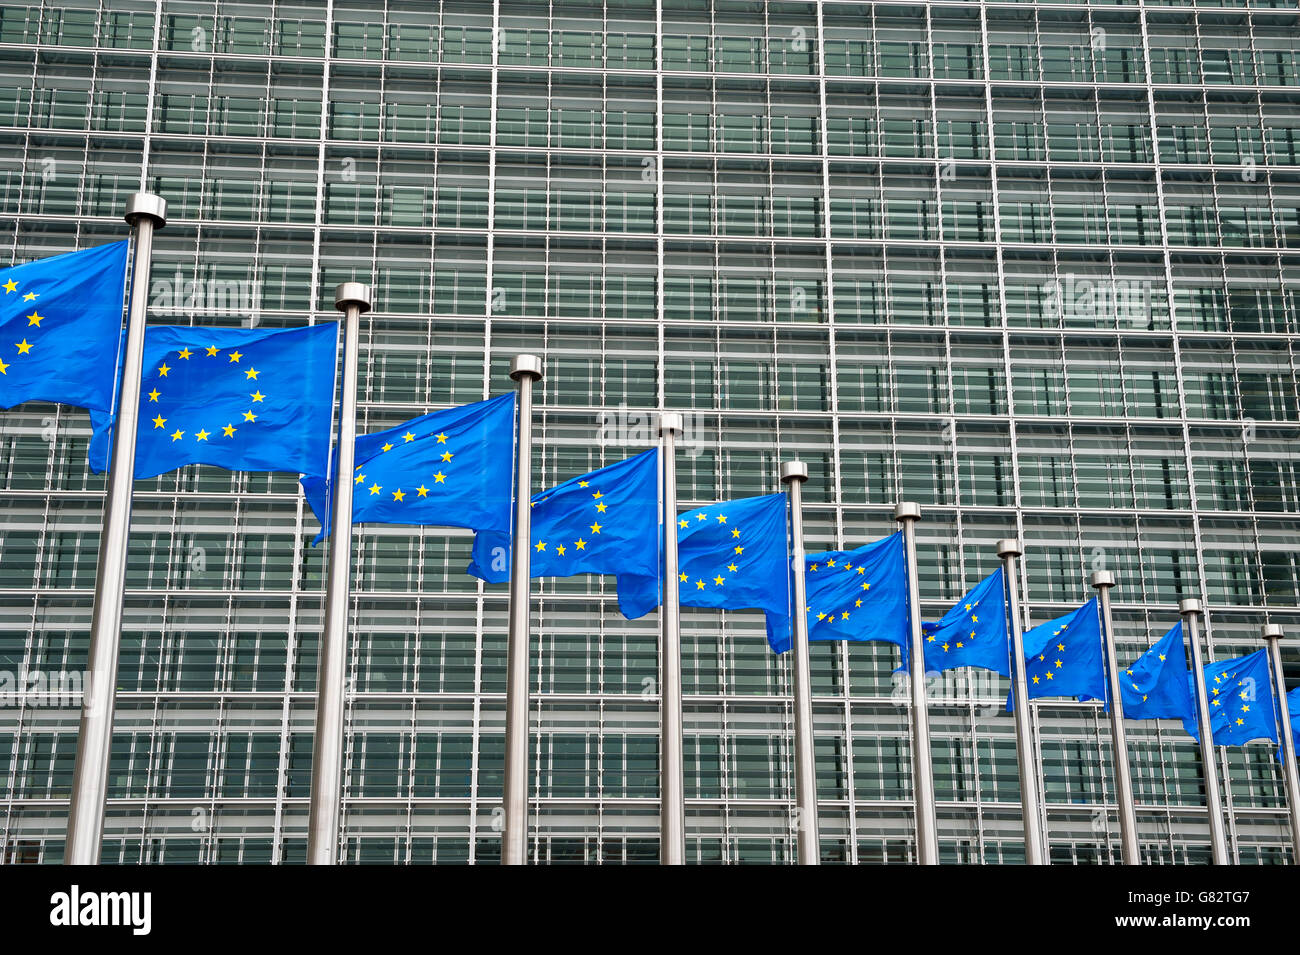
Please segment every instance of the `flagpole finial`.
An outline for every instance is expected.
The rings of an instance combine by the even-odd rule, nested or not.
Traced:
[[[1281,640],[1284,634],[1281,624],[1275,623],[1268,623],[1263,625],[1262,632],[1263,639],[1272,641]]]
[[[1090,585],[1094,588],[1101,589],[1115,586],[1115,578],[1112,572],[1104,570],[1092,572],[1090,579]]]
[[[659,434],[672,433],[682,433],[684,429],[683,426],[683,415],[679,412],[663,412],[659,414],[658,425]]]
[[[915,502],[898,502],[895,507],[894,518],[896,521],[911,520],[918,520],[921,515],[920,505]]]
[[[512,380],[519,381],[524,375],[534,380],[541,380],[543,376],[543,366],[541,358],[535,355],[522,353],[514,356],[511,361],[509,375]]]
[[[1024,554],[1020,540],[1016,538],[1006,538],[998,541],[996,547],[999,558],[1013,557],[1018,557]]]
[[[1194,597],[1180,600],[1179,607],[1180,615],[1197,614],[1203,613],[1203,606],[1200,599]]]
[[[355,304],[363,314],[372,308],[372,292],[370,286],[357,282],[345,282],[336,286],[335,295],[335,307],[340,311],[345,311],[347,306]]]
[[[780,481],[783,483],[789,483],[793,481],[807,481],[809,472],[807,466],[804,462],[797,459],[783,462],[780,467]]]
[[[153,220],[157,228],[163,227],[166,222],[167,203],[165,199],[152,193],[141,192],[133,194],[129,197],[124,215],[125,221],[134,225],[138,219],[147,217]]]

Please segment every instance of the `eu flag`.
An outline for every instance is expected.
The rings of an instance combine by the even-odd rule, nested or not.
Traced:
[[[648,584],[628,579],[649,577],[651,590],[660,572],[658,501],[658,448],[572,479],[531,498],[530,576],[535,577],[564,577],[585,574],[616,574],[622,613],[631,620],[651,609],[629,606],[623,599],[624,591],[641,590]],[[510,579],[510,531],[478,532],[468,573],[491,583]]]
[[[1010,653],[1006,618],[1003,569],[999,568],[974,587],[936,623],[922,624],[927,672],[937,672],[962,667],[975,667],[990,670],[1005,676],[1010,676]],[[905,670],[908,649],[905,643],[903,657]]]
[[[107,412],[112,408],[122,326],[128,242],[123,241],[76,252],[53,256],[0,271],[0,408],[9,408],[28,400],[42,400]]]
[[[1262,738],[1278,743],[1277,719],[1270,679],[1268,650],[1262,649],[1246,656],[1207,664],[1204,669],[1213,741],[1216,745],[1239,745]],[[1199,734],[1191,731],[1195,726],[1194,721],[1189,731],[1199,741]]]
[[[1072,696],[1082,699],[1104,699],[1106,686],[1098,603],[1095,596],[1075,611],[1030,629],[1023,637],[1026,660],[1027,691],[1030,699],[1053,696]],[[1012,710],[1012,700],[1009,696],[1007,709]]]
[[[166,326],[146,329],[134,477],[147,478],[196,462],[236,470],[325,474],[328,467],[338,327],[334,322],[283,330]],[[112,416],[92,413],[94,432],[89,452],[90,468],[97,473],[108,468]]]
[[[394,428],[356,438],[355,467],[351,483],[354,522],[451,526],[508,533],[511,520],[515,392],[497,398],[422,415]],[[304,494],[322,529],[315,542],[329,535],[331,515],[325,480],[316,474],[301,479]]]
[[[809,640],[885,641],[905,648],[910,636],[903,533],[899,531],[883,539],[850,551],[831,551],[808,555],[805,562],[805,574]]]
[[[1120,673],[1120,688],[1125,718],[1134,719],[1176,718],[1182,720],[1185,728],[1194,727],[1197,719],[1193,697],[1189,689],[1189,673],[1186,663],[1181,620],[1130,666]]]
[[[681,514],[677,520],[679,602],[683,606],[729,609],[760,609],[766,612],[769,642],[777,653],[789,647],[789,563],[786,527],[786,494],[775,494],[719,503]],[[619,602],[631,616],[639,616],[660,603],[658,573],[653,577],[621,578],[619,586]]]
[[[1286,698],[1294,743],[1296,748],[1300,751],[1300,686],[1290,692]]]

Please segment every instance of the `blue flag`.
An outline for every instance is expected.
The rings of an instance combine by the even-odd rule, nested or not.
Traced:
[[[1125,717],[1131,719],[1149,719],[1166,718],[1181,719],[1190,734],[1197,720],[1193,696],[1189,689],[1189,670],[1187,669],[1181,620],[1136,661],[1120,673],[1120,687]]]
[[[54,402],[106,412],[112,409],[122,328],[128,242],[123,241],[81,251],[54,256],[0,271],[0,408],[9,408],[31,399]]]
[[[564,577],[585,574],[612,574],[617,576],[621,611],[631,620],[651,609],[626,604],[622,595],[649,587],[652,593],[660,571],[658,484],[659,453],[657,448],[570,480],[532,497],[530,569],[531,577]],[[510,532],[481,532],[476,535],[468,573],[489,582],[504,582],[510,578]],[[635,577],[650,577],[649,584],[628,580]]]
[[[134,477],[147,478],[196,462],[236,470],[325,474],[328,466],[338,327],[334,322],[283,330],[166,326],[146,329]],[[91,416],[94,431],[88,455],[91,469],[99,473],[108,467],[113,417],[97,412]]]
[[[899,532],[852,551],[829,551],[806,556],[805,573],[809,640],[885,641],[905,648],[909,638],[909,619],[903,533]]]
[[[790,639],[789,564],[786,527],[786,495],[781,493],[720,503],[684,513],[677,520],[680,605],[726,609],[760,609],[765,611],[769,641],[776,653],[788,648]],[[619,585],[619,602],[631,616],[640,616],[660,603],[659,574],[652,577],[621,578]]]
[[[515,392],[510,392],[497,398],[422,415],[392,429],[356,438],[354,472],[351,482],[354,522],[452,526],[508,534],[512,519],[512,498]],[[325,478],[310,474],[300,481],[308,503],[323,528],[314,542],[322,540],[330,531],[331,514]]]
[[[999,568],[974,587],[936,623],[923,623],[922,628],[925,645],[926,672],[937,672],[962,667],[975,667],[989,670],[1010,677],[1010,652],[1006,618],[1003,570]],[[908,648],[904,643],[902,669],[906,668]]]
[[[1023,636],[1026,659],[1027,691],[1030,699],[1054,696],[1071,696],[1081,699],[1104,699],[1106,686],[1102,641],[1097,602],[1095,596],[1075,611],[1030,629]],[[1012,700],[1009,696],[1007,709],[1012,710]]]
[[[1246,656],[1207,664],[1204,671],[1213,741],[1215,745],[1241,745],[1256,739],[1266,739],[1278,743],[1277,718],[1269,674],[1270,664],[1267,650],[1262,649]],[[1194,721],[1189,731],[1199,742],[1199,734],[1191,731],[1195,726]]]
[[[1289,717],[1291,725],[1294,744],[1297,750],[1300,751],[1300,686],[1290,692],[1286,697]]]

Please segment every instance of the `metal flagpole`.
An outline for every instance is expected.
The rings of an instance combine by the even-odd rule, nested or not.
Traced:
[[[1122,860],[1125,865],[1136,865],[1141,863],[1137,837],[1137,827],[1125,730],[1122,697],[1119,687],[1117,662],[1114,641],[1110,596],[1109,591],[1115,584],[1114,575],[1108,571],[1097,571],[1091,574],[1090,585],[1098,591],[1102,616],[1103,640],[1110,694],[1109,706],[1121,840]]]
[[[370,286],[355,282],[344,282],[335,288],[335,307],[343,313],[344,344],[336,467],[331,488],[331,510],[325,614],[318,668],[317,695],[309,805],[307,860],[312,865],[337,865],[344,755],[344,717],[347,639],[351,570],[353,494],[358,376],[359,322],[361,313],[370,310],[373,301]]]
[[[516,454],[515,511],[512,541],[508,641],[505,747],[505,771],[503,799],[502,861],[504,865],[525,865],[527,861],[530,641],[532,426],[532,387],[544,375],[541,358],[530,354],[518,354],[511,361],[510,377],[518,383],[518,424]]]
[[[675,435],[683,430],[683,416],[675,411],[659,414],[660,450],[662,478],[664,542],[663,597],[661,616],[661,862],[665,865],[683,865],[685,860],[682,699],[675,462]]]
[[[1287,788],[1293,852],[1292,863],[1300,866],[1300,777],[1297,772],[1296,757],[1292,726],[1287,706],[1287,693],[1282,665],[1280,644],[1283,632],[1280,624],[1266,624],[1263,628],[1263,636],[1269,647],[1280,714],[1279,720],[1283,740],[1282,745],[1284,760],[1283,770]]]
[[[815,750],[810,678],[809,646],[806,609],[806,583],[804,577],[804,555],[801,492],[803,482],[809,477],[805,462],[794,460],[781,463],[780,480],[789,486],[791,549],[791,565],[793,569],[792,618],[792,678],[793,686],[796,825],[799,865],[819,865],[819,835],[815,767]]]
[[[913,771],[918,865],[938,865],[937,829],[925,679],[925,662],[919,599],[919,581],[916,562],[915,525],[920,517],[920,506],[913,502],[899,502],[895,509],[895,519],[902,523],[905,543],[910,633],[909,643],[911,708],[913,739]]]
[[[1047,864],[1040,804],[1037,763],[1034,757],[1033,739],[1020,608],[1017,558],[1024,552],[1018,539],[1003,539],[997,543],[997,555],[1002,559],[1007,599],[1007,615],[1011,640],[1012,679],[1015,696],[1015,716],[1018,761],[1026,858],[1026,863],[1032,865]]]
[[[1186,632],[1191,649],[1192,668],[1204,779],[1213,865],[1229,865],[1222,801],[1204,674],[1199,618],[1203,611],[1201,600],[1194,598],[1180,600],[1179,610],[1184,619]]]
[[[154,230],[166,224],[166,201],[155,194],[137,193],[129,198],[124,217],[136,230],[125,349],[107,485],[88,656],[89,669],[85,683],[67,826],[65,863],[79,865],[96,865],[99,860],[112,733],[131,506],[144,343]]]

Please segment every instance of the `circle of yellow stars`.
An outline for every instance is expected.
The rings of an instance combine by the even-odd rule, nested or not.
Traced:
[[[599,535],[605,526],[600,523],[600,518],[607,514],[609,506],[601,489],[590,490],[590,481],[578,480],[577,489],[589,491],[592,499],[590,503],[595,515],[589,528],[593,536]],[[561,557],[569,555],[571,547],[574,554],[585,551],[589,542],[581,536],[570,544],[562,542],[551,542],[540,540],[533,545],[536,553],[548,552],[548,546],[553,546],[549,552]],[[530,508],[549,500],[551,495],[547,495],[530,502]]]
[[[860,576],[865,575],[866,571],[862,565],[854,566],[851,560],[846,561],[842,564],[838,564],[836,558],[828,557],[824,561],[812,564],[808,567],[809,572],[817,572],[823,569],[836,569]],[[839,620],[844,621],[850,619],[851,612],[847,610],[836,611],[832,610],[828,612],[819,610],[816,615],[818,622]],[[860,585],[861,594],[854,600],[854,610],[862,607],[863,601],[862,597],[870,588],[870,582],[862,581]],[[813,606],[806,606],[806,612],[813,613]]]
[[[1068,628],[1068,624],[1062,624],[1058,629],[1053,632],[1053,637],[1058,637]],[[1054,670],[1050,668],[1041,676],[1051,682],[1054,678]],[[1062,642],[1057,642],[1056,647],[1058,652],[1063,653],[1067,646]],[[1058,656],[1053,662],[1056,669],[1062,668],[1064,664]],[[1031,682],[1036,685],[1040,684],[1040,676],[1036,674],[1031,677]],[[1039,662],[1046,662],[1046,652],[1038,656]]]
[[[25,335],[21,341],[12,343],[12,347],[16,349],[17,357],[29,355],[37,343],[29,342]],[[38,309],[34,306],[32,313],[26,316],[27,320],[27,327],[41,328],[41,322],[47,317],[40,314]],[[17,293],[19,287],[16,281],[10,279],[0,285],[6,299],[11,295]],[[0,375],[7,375],[8,370],[12,363],[6,363],[3,359],[3,350],[0,348]],[[21,295],[21,302],[33,302],[39,297],[39,293],[28,292]]]
[[[714,587],[723,587],[727,579],[717,572],[712,578],[700,577],[694,581],[695,591],[709,590],[707,581],[711,581]],[[733,545],[731,561],[724,568],[731,574],[737,573],[739,568],[735,560],[744,553],[744,545],[738,543]],[[708,523],[709,513],[703,510],[696,514],[696,526]],[[733,526],[728,528],[730,532],[730,540],[741,540],[741,529]],[[679,585],[691,584],[690,575],[683,571],[678,572]],[[690,521],[681,516],[678,522],[679,531],[691,526]],[[720,513],[714,516],[719,525],[727,525],[727,517],[725,513]]]
[[[950,652],[954,644],[957,649],[964,648],[967,640],[974,642],[978,632],[973,628],[967,638],[950,642],[946,641],[940,646],[945,653]],[[965,604],[965,611],[970,614],[970,621],[971,625],[977,625],[979,621],[978,615],[974,612],[980,602],[976,600]],[[926,636],[926,642],[936,642],[936,635],[931,633]]]
[[[256,384],[260,371],[251,366],[239,369],[244,372],[246,381],[253,382],[255,390],[249,394],[250,400],[248,409],[244,411],[239,425],[256,422],[258,415],[253,409],[258,404],[264,402],[265,396]],[[209,344],[194,352],[187,346],[175,352],[173,360],[188,362],[196,356],[207,358],[219,358],[222,350]],[[161,430],[173,442],[183,441],[187,431],[177,428],[168,433],[166,429],[168,419],[157,413],[151,420],[155,431]],[[219,427],[221,438],[232,439],[239,429],[233,420]],[[167,364],[168,353],[156,369],[157,377],[168,378],[176,368]],[[197,443],[208,442],[215,434],[201,427],[191,435]],[[227,352],[227,367],[231,364],[239,365],[245,356],[235,348]],[[155,385],[145,396],[148,403],[157,403],[162,394]]]
[[[389,491],[392,502],[405,503],[407,497],[414,492],[416,500],[428,497],[431,489],[422,482],[417,487],[409,491],[401,487]],[[385,488],[375,480],[368,488],[363,486],[368,477],[362,470],[366,464],[356,466],[354,485],[364,488],[370,497],[382,497]],[[445,485],[448,476],[440,467],[432,476],[435,488],[439,485]],[[443,431],[429,433],[427,437],[433,437],[439,445],[446,445],[450,436]],[[401,447],[419,440],[418,436],[409,430],[401,436]],[[438,457],[441,463],[450,463],[455,455],[449,448],[445,448]],[[386,441],[381,447],[381,453],[386,454],[398,446],[391,441]]]
[[[1230,682],[1236,678],[1236,671],[1229,675],[1216,674],[1214,681],[1217,686],[1209,688],[1212,698],[1210,702],[1212,707],[1221,707],[1224,700],[1235,694],[1243,701],[1240,707],[1240,712],[1249,714],[1251,694],[1248,690],[1243,690],[1238,693],[1230,689],[1227,697],[1222,695],[1219,687],[1223,685],[1225,679]],[[1224,724],[1229,730],[1245,725],[1245,718],[1228,716]],[[1245,681],[1237,680],[1235,686],[1240,687],[1245,686]]]

